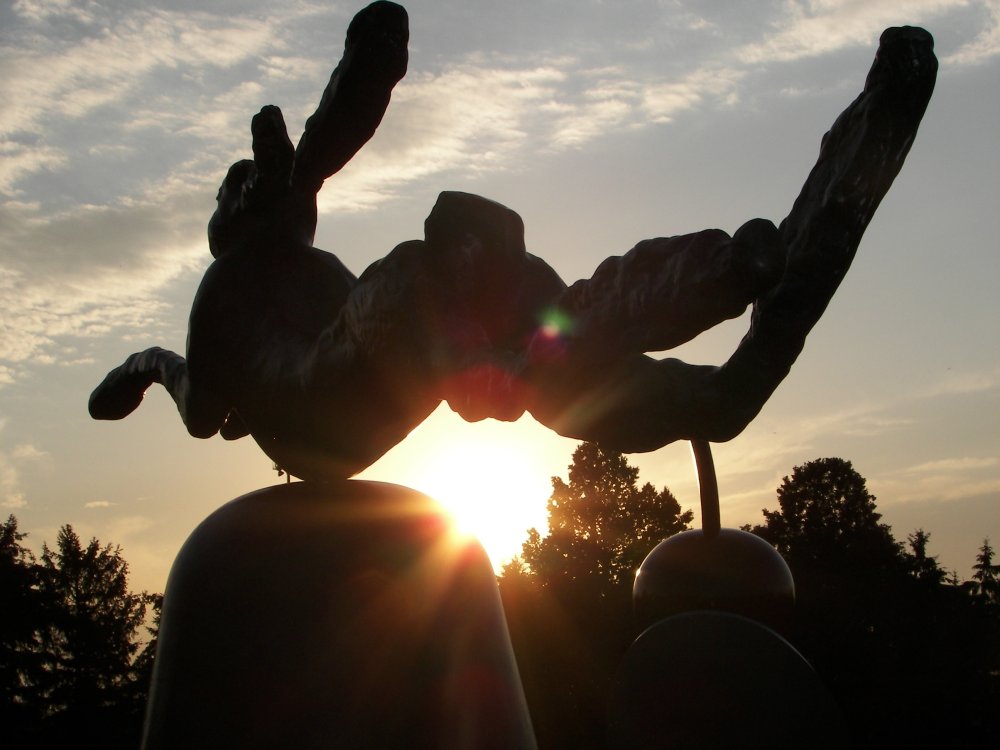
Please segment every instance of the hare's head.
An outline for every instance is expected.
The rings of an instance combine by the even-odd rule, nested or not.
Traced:
[[[215,258],[235,252],[256,248],[284,251],[298,246],[311,246],[316,226],[315,192],[296,188],[292,179],[294,150],[288,137],[280,108],[270,105],[265,107],[253,118],[252,125],[254,160],[240,160],[230,168],[217,194],[217,208],[208,225],[209,247]]]

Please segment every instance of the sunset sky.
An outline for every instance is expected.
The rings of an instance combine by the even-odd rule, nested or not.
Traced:
[[[985,536],[1000,548],[1000,8],[998,0],[874,0],[562,1],[415,0],[405,3],[410,15],[410,64],[376,136],[321,192],[317,246],[335,253],[356,273],[403,240],[423,237],[423,221],[441,189],[477,192],[514,208],[524,218],[528,250],[545,258],[568,282],[591,275],[598,263],[646,238],[718,227],[730,232],[752,217],[783,219],[813,163],[824,131],[860,91],[883,28],[919,24],[933,32],[941,65],[937,88],[908,161],[868,231],[852,269],[786,381],[743,435],[715,448],[725,526],[758,521],[792,467],[823,455],[847,458],[864,477],[899,540],[920,526],[931,533],[930,552],[965,578]],[[136,588],[161,590],[174,555],[193,526],[224,501],[280,480],[252,441],[189,438],[168,396],[156,387],[124,422],[93,422],[86,413],[89,391],[130,353],[155,345],[183,352],[190,301],[210,258],[204,233],[218,185],[232,162],[250,155],[249,118],[265,104],[279,104],[295,140],[341,54],[346,26],[361,4],[313,0],[16,1],[0,7],[0,515],[15,514],[35,548],[69,522],[83,536],[121,544]],[[526,528],[543,525],[551,475],[564,475],[575,444],[531,422],[466,424],[444,407],[363,475],[474,502],[494,560],[517,551]],[[672,488],[684,508],[697,506],[697,489],[686,443],[631,457],[645,481]],[[717,364],[725,360],[749,325],[744,316],[671,353],[688,361]]]

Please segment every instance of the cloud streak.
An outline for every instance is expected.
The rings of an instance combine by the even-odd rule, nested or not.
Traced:
[[[399,86],[378,138],[321,192],[320,207],[329,213],[373,209],[412,183],[459,169],[474,172],[502,171],[524,160],[539,142],[552,151],[579,147],[614,127],[633,128],[669,118],[706,100],[702,87],[718,95],[731,84],[705,84],[701,75],[673,85],[654,85],[644,90],[620,70],[580,71],[567,59],[524,67],[511,67],[480,58],[467,60],[436,74],[418,73]],[[60,337],[96,337],[124,328],[149,330],[162,308],[155,295],[167,283],[207,262],[203,226],[211,210],[215,179],[204,159],[176,166],[137,195],[102,205],[81,204],[55,213],[38,202],[9,201],[0,205],[0,217],[7,229],[0,242],[7,281],[0,285],[0,301],[8,310],[9,324],[0,335],[0,358],[10,363],[53,361]],[[163,128],[208,143],[216,133],[246,130],[245,102],[260,94],[259,83],[245,82],[230,89],[207,119],[195,122],[176,107],[135,111],[125,129]],[[128,159],[130,148],[96,145],[90,148],[94,158]]]
[[[995,57],[1000,54],[1000,0],[986,0],[981,4],[986,15],[986,21],[982,25],[981,31],[970,41],[963,45],[952,54],[945,57],[943,61],[944,65],[979,65]]]
[[[956,501],[986,495],[1000,495],[1000,480],[995,471],[998,461],[995,457],[967,456],[937,460],[903,468],[884,475],[873,481],[873,485],[885,499],[894,503],[904,503],[928,501]]]
[[[118,329],[154,331],[164,306],[157,293],[172,280],[205,264],[209,258],[203,233],[206,195],[181,190],[152,199],[133,199],[128,206],[84,206],[52,216],[44,214],[38,206],[0,204],[0,221],[6,228],[0,239],[3,279],[0,283],[0,304],[6,312],[0,331],[0,362],[4,362],[7,379],[14,377],[16,365],[65,361],[66,340],[103,337]]]
[[[944,459],[921,463],[902,470],[907,473],[950,472],[963,472],[994,467],[1000,464],[1000,460],[995,457],[976,458],[967,457],[959,458]]]
[[[49,455],[30,443],[17,444],[10,451],[0,450],[0,508],[11,510],[21,509],[27,506],[28,502],[21,486],[20,469],[25,463],[46,459]],[[6,424],[5,420],[0,420],[0,435],[4,431]]]
[[[207,67],[230,68],[282,45],[280,34],[266,22],[238,16],[215,16],[205,13],[180,13],[154,8],[121,13],[110,12],[84,20],[83,37],[67,38],[56,22],[30,36],[28,44],[4,48],[0,61],[6,74],[0,84],[0,96],[12,104],[0,111],[0,135],[41,133],[52,117],[78,119],[103,106],[158,94],[155,77],[163,71],[182,74]],[[48,20],[52,14],[29,16],[34,21]]]
[[[326,80],[335,52],[304,58],[302,28],[336,27],[340,39],[347,19],[336,9],[295,2],[274,4],[269,13],[216,14],[158,8],[25,0],[5,11],[12,24],[0,36],[0,95],[8,104],[0,112],[0,304],[7,311],[0,334],[0,387],[10,384],[27,365],[64,361],[74,339],[92,339],[125,329],[152,335],[163,310],[162,289],[183,275],[197,273],[208,260],[203,228],[213,208],[211,197],[228,164],[249,154],[249,117],[276,92],[287,92],[286,115],[294,139]],[[487,174],[518,169],[547,154],[584,147],[602,137],[668,123],[696,110],[737,106],[759,63],[814,57],[856,44],[871,44],[881,27],[905,17],[939,18],[970,5],[986,13],[993,23],[965,45],[967,60],[980,59],[995,49],[1000,2],[816,0],[784,3],[771,25],[739,30],[752,38],[727,52],[707,47],[660,70],[651,60],[665,51],[645,37],[633,42],[631,65],[586,66],[580,59],[543,50],[516,58],[482,52],[447,59],[435,70],[415,65],[398,88],[377,138],[320,193],[320,209],[326,213],[374,210],[420,181],[440,180],[457,171]],[[723,33],[714,22],[674,9],[685,27],[708,39]],[[855,422],[854,429],[881,430],[893,425]]]
[[[967,0],[881,0],[875,3],[864,0],[785,0],[782,16],[775,24],[775,31],[741,48],[735,56],[742,62],[751,65],[774,62],[786,62],[828,54],[848,47],[874,44],[885,27],[903,24],[917,25],[930,23],[952,11],[963,9],[969,4]],[[986,0],[980,4],[993,5],[992,0]]]

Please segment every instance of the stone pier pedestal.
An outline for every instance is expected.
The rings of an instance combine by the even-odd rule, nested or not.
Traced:
[[[536,747],[492,569],[480,545],[457,537],[433,501],[420,493],[390,484],[348,480],[329,484],[293,483],[253,492],[224,505],[201,524],[188,539],[173,566],[167,586],[143,746],[145,750],[288,748],[465,748],[511,750]]]

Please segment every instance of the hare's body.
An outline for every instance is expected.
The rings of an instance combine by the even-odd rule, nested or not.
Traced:
[[[93,392],[89,409],[95,418],[118,419],[133,411],[152,382],[170,391],[191,435],[235,438],[250,434],[279,466],[304,479],[346,477],[373,463],[445,400],[466,419],[515,419],[526,411],[557,432],[626,452],[651,450],[677,439],[727,440],[743,430],[785,376],[851,263],[864,231],[906,156],[934,85],[936,66],[929,34],[917,28],[887,30],[864,90],[825,135],[818,162],[781,230],[765,219],[748,222],[731,237],[720,230],[644,241],[624,256],[607,259],[591,279],[567,287],[546,263],[525,251],[521,219],[511,210],[475,195],[443,192],[425,225],[425,239],[403,243],[357,278],[334,256],[311,246],[316,225],[316,191],[371,137],[406,66],[406,13],[399,6],[379,1],[358,14],[349,29],[345,53],[295,150],[277,107],[264,107],[252,123],[254,160],[234,164],[223,184],[209,229],[209,245],[214,257],[193,302],[186,359],[157,347],[132,355]],[[753,303],[752,329],[722,367],[698,366],[644,355],[677,346],[724,319],[739,315]]]

